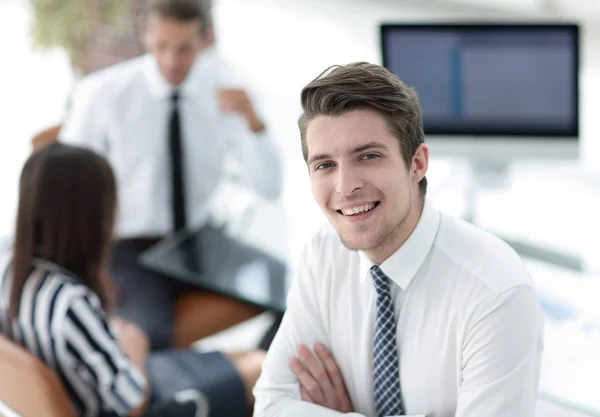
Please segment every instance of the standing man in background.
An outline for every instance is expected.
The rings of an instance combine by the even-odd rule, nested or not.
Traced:
[[[113,252],[112,275],[118,294],[118,314],[138,325],[148,335],[153,350],[183,344],[173,330],[173,306],[175,297],[188,290],[173,281],[141,269],[137,262],[138,255],[166,235],[185,228],[199,228],[207,222],[211,197],[222,175],[226,157],[233,156],[241,171],[241,182],[269,200],[279,197],[282,179],[281,162],[266,127],[245,90],[240,87],[227,68],[209,48],[213,41],[209,14],[199,0],[151,0],[142,38],[148,54],[95,73],[83,79],[75,88],[68,116],[59,134],[60,141],[92,148],[109,160],[116,174],[119,196],[117,239]],[[213,312],[227,316],[227,309],[239,309],[242,320],[256,313],[236,302],[211,294],[205,294]],[[199,322],[215,320],[213,313],[194,318]]]
[[[286,313],[266,359],[255,389],[255,417],[333,417],[345,413],[352,416],[525,417],[534,416],[543,341],[543,320],[534,285],[521,259],[506,243],[486,232],[436,210],[426,198],[429,151],[425,141],[420,106],[415,93],[383,67],[366,63],[356,63],[327,70],[304,88],[300,96],[303,112],[299,122],[303,153],[308,168],[313,196],[330,222],[307,243],[288,300]]]

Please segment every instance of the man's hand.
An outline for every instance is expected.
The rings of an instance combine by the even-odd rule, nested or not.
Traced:
[[[298,357],[295,357],[290,360],[290,367],[300,382],[301,400],[309,402],[343,413],[349,413],[353,412],[353,407],[350,400],[340,371],[333,357],[324,345],[317,343],[314,347],[314,353],[305,345],[298,345],[297,352]]]
[[[227,113],[237,113],[244,117],[249,127],[253,132],[257,133],[264,130],[264,125],[258,117],[250,100],[247,94],[244,90],[240,89],[221,88],[217,90],[217,100],[220,110]]]

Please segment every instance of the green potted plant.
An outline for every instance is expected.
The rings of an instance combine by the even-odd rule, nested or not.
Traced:
[[[88,46],[91,38],[98,29],[108,27],[115,33],[122,31],[130,31],[134,25],[133,0],[30,0],[33,17],[31,32],[33,42],[36,47],[44,48],[63,47],[69,55],[73,69],[80,74],[86,74],[91,70],[88,58],[89,53]]]

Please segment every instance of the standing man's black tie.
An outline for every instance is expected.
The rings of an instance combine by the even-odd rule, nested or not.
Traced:
[[[172,94],[172,111],[169,126],[169,145],[171,165],[172,191],[172,202],[173,224],[174,231],[184,228],[186,224],[185,195],[184,190],[184,171],[183,158],[182,139],[179,112],[178,109],[178,101],[179,97],[177,91]]]

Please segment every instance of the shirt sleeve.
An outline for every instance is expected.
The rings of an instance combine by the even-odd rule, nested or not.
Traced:
[[[289,360],[296,355],[296,349],[299,344],[306,344],[311,347],[317,342],[327,345],[328,338],[321,317],[315,284],[314,259],[310,259],[307,255],[309,251],[307,246],[302,257],[298,271],[289,293],[287,301],[287,309],[278,332],[269,350],[259,379],[254,389],[255,401],[254,417],[277,417],[281,416],[292,417],[327,417],[340,416],[344,414],[300,400],[299,383],[289,367]],[[347,416],[362,416],[356,413],[352,413]]]
[[[541,354],[543,342],[542,317],[536,293],[532,287],[520,286],[506,291],[479,308],[470,320],[463,346],[462,369],[462,379],[459,390],[456,417],[473,417],[485,415],[491,417],[526,417],[534,415],[540,369]]]
[[[74,145],[88,147],[99,153],[105,155],[108,149],[107,140],[107,134],[108,128],[106,120],[107,113],[103,109],[102,103],[107,99],[105,90],[102,92],[100,80],[93,77],[91,78],[85,78],[76,85],[71,94],[66,115],[58,135],[59,141]]]
[[[90,293],[74,296],[70,302],[65,317],[63,337],[66,349],[76,361],[74,366],[82,381],[86,381],[90,390],[97,393],[102,404],[102,409],[113,411],[120,415],[125,415],[142,404],[145,398],[145,390],[147,382],[142,374],[128,358],[119,346],[106,320],[98,298],[95,294]]]
[[[283,171],[280,156],[275,144],[268,131],[268,128],[261,132],[256,134],[252,132],[244,124],[234,136],[233,146],[230,148],[235,159],[239,163],[241,174],[240,179],[240,183],[252,189],[261,196],[266,199],[274,200],[279,198],[282,189],[283,177]]]
[[[267,125],[262,132],[256,133],[252,132],[243,118],[238,115],[226,115],[225,119],[226,125],[226,139],[228,143],[228,148],[236,163],[236,170],[240,174],[239,181],[242,185],[249,187],[264,198],[273,200],[278,198],[281,194],[283,179],[283,168],[280,153]],[[261,120],[265,123],[264,113],[260,108],[259,101],[251,92],[247,82],[240,77],[225,61],[218,60],[219,87],[228,88],[241,88],[249,95],[255,111]]]

